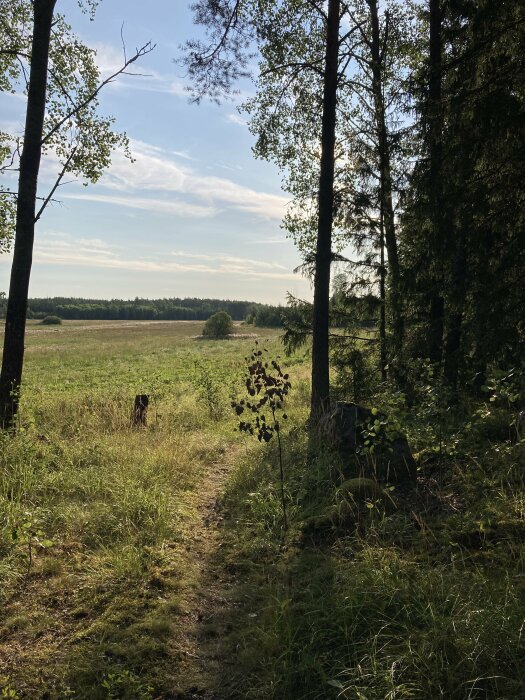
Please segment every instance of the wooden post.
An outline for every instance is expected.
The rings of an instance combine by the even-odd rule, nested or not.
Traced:
[[[147,426],[147,411],[149,403],[149,395],[136,395],[134,403],[134,406],[132,418],[132,425],[137,426]]]

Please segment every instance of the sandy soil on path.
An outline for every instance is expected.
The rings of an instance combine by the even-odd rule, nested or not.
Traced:
[[[221,641],[229,631],[223,615],[231,604],[225,597],[233,584],[233,578],[221,564],[221,557],[217,555],[222,545],[221,528],[223,517],[221,513],[221,499],[231,467],[231,447],[224,461],[210,465],[210,470],[203,482],[197,505],[198,519],[195,523],[192,538],[186,546],[191,561],[196,582],[195,590],[189,597],[189,611],[186,617],[186,628],[183,632],[183,653],[187,659],[184,677],[180,681],[173,697],[179,700],[223,700],[228,696],[221,691],[221,679],[224,675],[224,656],[221,650]]]

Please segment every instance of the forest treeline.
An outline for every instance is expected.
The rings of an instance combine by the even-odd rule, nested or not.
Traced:
[[[282,317],[283,307],[263,304],[255,302],[230,300],[190,298],[168,298],[150,299],[136,298],[132,300],[113,299],[109,300],[62,297],[28,299],[28,319],[40,319],[52,314],[64,320],[206,320],[218,311],[226,311],[234,321],[243,321],[261,327],[278,327],[282,325]],[[5,316],[6,300],[0,298],[0,317]]]

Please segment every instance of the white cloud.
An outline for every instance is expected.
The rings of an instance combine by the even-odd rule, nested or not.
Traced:
[[[207,218],[216,215],[219,211],[213,206],[202,206],[181,201],[142,197],[130,196],[107,195],[89,191],[85,193],[72,193],[61,195],[65,199],[91,201],[149,211],[153,213],[169,214],[193,218]]]
[[[230,122],[230,123],[242,126],[247,126],[247,121],[238,114],[236,113],[229,113],[226,118],[226,121]]]
[[[135,192],[153,191],[167,193],[175,193],[198,200],[200,204],[187,205],[196,207],[196,216],[211,215],[219,208],[232,207],[238,210],[256,214],[265,218],[282,220],[288,200],[282,195],[260,192],[226,178],[201,174],[192,166],[186,163],[182,164],[159,148],[134,139],[131,143],[131,148],[135,162],[131,164],[122,151],[118,151],[114,154],[111,166],[100,182],[102,186],[128,194],[134,193],[132,197],[110,198],[106,196],[105,201],[134,208],[150,208],[147,199],[142,197],[137,200]],[[90,193],[76,198],[94,198]],[[204,215],[202,201],[208,213]],[[183,203],[175,203],[175,207],[181,207]]]
[[[152,256],[148,258],[128,257],[118,247],[110,245],[98,238],[76,238],[65,232],[47,232],[38,237],[35,243],[34,257],[35,263],[88,267],[104,269],[117,269],[130,271],[151,272],[203,273],[207,275],[230,276],[235,277],[240,276],[255,280],[270,279],[296,281],[297,277],[280,264],[220,254],[204,254],[181,251],[175,251],[171,255],[186,261],[174,261],[165,256]]]

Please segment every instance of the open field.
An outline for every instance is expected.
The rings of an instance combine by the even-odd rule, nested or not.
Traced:
[[[292,379],[288,426],[283,436],[290,531],[283,537],[274,444],[261,445],[238,434],[228,397],[241,394],[245,361],[253,340],[196,341],[202,322],[66,322],[55,330],[30,323],[20,427],[17,437],[3,437],[0,446],[0,697],[40,700],[258,699],[433,700],[514,700],[525,696],[523,627],[525,610],[523,473],[525,445],[506,442],[500,426],[486,421],[459,438],[438,469],[431,453],[434,437],[431,414],[403,416],[413,448],[428,456],[421,461],[418,489],[413,493],[391,492],[394,508],[386,508],[381,498],[367,498],[353,520],[345,515],[341,485],[342,461],[326,447],[308,445],[304,425],[308,408],[309,354],[303,350],[284,360]],[[149,422],[145,430],[130,427],[132,400],[137,393],[151,394]],[[276,331],[262,331],[271,358],[282,352]]]

